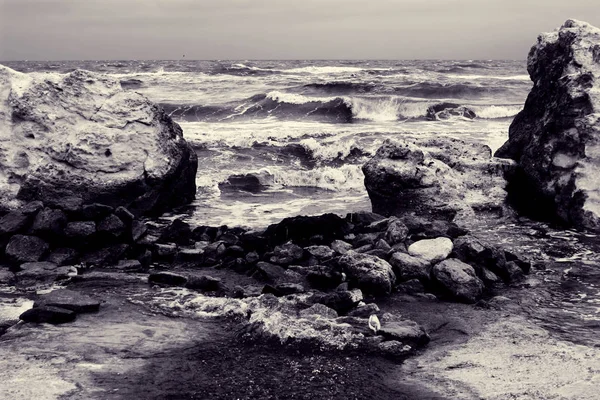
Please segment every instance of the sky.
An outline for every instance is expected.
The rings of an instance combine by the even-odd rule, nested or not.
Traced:
[[[595,0],[178,0],[0,0],[0,60],[177,59],[183,58],[205,60],[290,59],[525,59],[538,34],[559,27],[567,18],[577,18],[600,27],[600,1]]]

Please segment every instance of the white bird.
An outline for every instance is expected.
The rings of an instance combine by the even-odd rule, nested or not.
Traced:
[[[374,314],[369,317],[369,319],[368,324],[370,329],[374,331],[375,335],[377,332],[381,327],[381,325],[377,315]]]

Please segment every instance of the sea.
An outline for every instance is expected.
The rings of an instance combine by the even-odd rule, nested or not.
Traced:
[[[532,86],[524,60],[479,60],[373,61],[369,60],[321,61],[132,61],[4,62],[10,68],[29,73],[65,73],[80,68],[109,74],[119,80],[125,89],[141,93],[162,106],[183,129],[185,138],[198,153],[197,196],[193,204],[166,217],[182,217],[194,225],[223,225],[262,228],[283,218],[298,215],[316,215],[328,212],[344,215],[350,211],[371,210],[361,167],[387,138],[428,138],[444,136],[485,144],[494,151],[507,140],[509,124],[521,109]],[[600,241],[596,235],[554,228],[534,221],[482,221],[480,226],[471,227],[478,236],[545,263],[523,285],[528,290],[535,290],[539,302],[531,307],[531,316],[557,334],[577,343],[600,347]],[[455,108],[465,107],[473,113],[428,115],[428,108],[443,103],[453,103]],[[235,176],[251,174],[260,185],[235,185]]]
[[[5,63],[10,67],[23,72],[67,72],[80,68],[109,74],[120,80],[125,89],[141,93],[162,106],[183,129],[185,138],[195,149],[200,160],[197,178],[198,193],[196,202],[182,212],[182,216],[197,224],[246,226],[260,228],[293,215],[314,215],[330,212],[341,214],[370,208],[361,167],[387,138],[447,136],[486,144],[495,150],[506,140],[511,119],[519,112],[532,85],[524,61],[181,61],[107,61],[27,62]],[[458,114],[432,120],[426,118],[428,107],[445,102],[467,107],[477,115],[472,119]],[[261,188],[227,184],[229,176],[253,173]]]

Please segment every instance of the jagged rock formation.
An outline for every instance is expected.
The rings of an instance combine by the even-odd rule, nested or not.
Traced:
[[[125,206],[137,215],[148,213],[159,213],[171,207],[187,203],[194,198],[197,156],[184,139],[181,128],[168,117],[162,109],[137,93],[123,91],[118,81],[105,75],[79,70],[65,75],[53,74],[23,74],[0,65],[0,202],[6,208],[15,208],[24,202],[36,200],[64,209],[76,208],[87,203],[100,203],[112,206]]]
[[[412,141],[402,140],[386,140],[373,158],[363,166],[366,187],[373,207],[373,212],[385,215],[399,215],[411,212],[423,216],[453,220],[457,213],[472,214],[477,211],[502,212],[506,194],[504,190],[506,183],[503,176],[505,170],[512,168],[513,163],[492,158],[490,148],[484,145],[469,143],[454,139],[439,138],[427,140]]]
[[[514,159],[519,164],[516,173],[509,175],[509,197],[518,209],[535,217],[560,221],[579,228],[600,231],[600,84],[596,81],[600,76],[600,30],[584,22],[569,20],[555,32],[541,34],[529,54],[527,68],[534,85],[521,112],[516,116],[510,127],[508,141],[496,152],[495,156]]]

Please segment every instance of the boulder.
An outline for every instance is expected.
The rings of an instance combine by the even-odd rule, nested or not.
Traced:
[[[384,237],[386,241],[389,245],[393,245],[402,242],[407,239],[409,233],[409,229],[403,222],[396,218],[390,218],[386,232]]]
[[[126,226],[118,216],[111,214],[105,218],[98,223],[97,228],[97,232],[105,237],[110,238],[118,238],[124,234]]]
[[[93,221],[74,221],[67,224],[64,230],[64,234],[67,238],[75,240],[75,242],[80,243],[88,241],[96,232],[96,223]]]
[[[16,210],[8,213],[0,218],[0,236],[5,235],[9,235],[22,232],[25,230],[31,221],[31,215],[23,213],[21,210]]]
[[[488,274],[484,269],[488,270],[506,280],[510,281],[510,275],[506,267],[506,259],[505,254],[501,249],[484,242],[477,238],[471,235],[466,235],[458,238],[454,241],[454,245],[453,256],[458,259],[474,267],[479,276],[488,280],[493,281],[493,276]]]
[[[461,217],[471,217],[477,212],[501,213],[506,195],[504,188],[506,183],[503,176],[505,170],[511,168],[514,163],[508,160],[492,159],[490,148],[484,145],[446,138],[434,139],[396,140],[387,139],[373,158],[364,165],[365,183],[372,205],[373,211],[386,216],[410,213],[429,218],[452,220],[459,212]]]
[[[58,265],[58,266],[73,264],[76,260],[78,255],[77,251],[71,248],[57,248],[50,253],[44,260]]]
[[[49,246],[45,241],[35,236],[17,235],[11,236],[11,238],[6,248],[5,253],[9,259],[17,263],[35,262],[40,260],[47,251]]]
[[[349,312],[347,316],[362,318],[369,318],[370,316],[371,315],[379,313],[380,311],[379,307],[374,303],[370,303],[372,304],[367,304],[359,306],[355,309]]]
[[[66,74],[24,74],[0,65],[0,141],[4,150],[0,155],[0,200],[14,209],[25,201],[40,200],[49,206],[71,212],[81,211],[81,205],[97,202],[111,206],[125,205],[135,214],[158,213],[175,206],[190,202],[195,196],[195,181],[197,166],[197,155],[183,138],[182,130],[162,109],[138,93],[123,91],[117,79],[106,75],[79,70]]]
[[[334,319],[338,317],[338,315],[336,311],[322,304],[315,304],[310,307],[299,312],[300,317],[305,318],[323,317],[330,319]]]
[[[339,259],[339,264],[346,272],[350,281],[360,288],[366,293],[380,296],[390,294],[396,278],[391,265],[387,262],[375,256],[358,253],[354,251],[350,251]]]
[[[337,253],[342,255],[346,254],[350,249],[351,251],[353,247],[351,244],[341,240],[334,240],[331,244],[331,249],[335,251]]]
[[[275,264],[284,265],[289,265],[295,263],[303,259],[304,253],[304,249],[292,243],[288,243],[280,246],[276,246],[271,254],[270,258],[270,262]]]
[[[107,217],[113,212],[114,208],[106,205],[97,203],[92,203],[94,204],[84,205],[82,209],[81,215],[84,220],[99,221]]]
[[[67,278],[71,272],[71,267],[61,267],[53,263],[47,262],[32,262],[30,263],[26,263],[19,265],[20,272],[17,272],[16,277],[20,286],[35,286],[39,284],[51,283],[59,279]]]
[[[349,291],[337,291],[325,294],[321,293],[317,293],[310,298],[310,301],[325,305],[341,314],[344,314],[356,307],[359,302],[363,300],[363,295],[361,291],[357,289]]]
[[[78,313],[98,312],[101,302],[91,297],[72,290],[64,289],[60,289],[41,296],[34,302],[34,307],[58,307],[76,312]]]
[[[64,228],[67,223],[67,217],[63,211],[46,208],[37,213],[31,228],[31,234],[39,236],[49,237],[51,238],[62,234]]]
[[[433,268],[432,274],[435,279],[449,295],[457,300],[472,303],[476,302],[483,292],[484,288],[484,284],[477,276],[473,267],[456,259],[447,259],[435,265]]]
[[[438,238],[421,240],[411,244],[408,248],[408,253],[413,256],[420,258],[432,264],[444,260],[449,256],[453,249],[453,243],[450,239],[443,237]]]
[[[274,283],[284,278],[286,270],[283,267],[265,262],[258,262],[256,266],[256,271],[254,275],[258,279],[263,280],[267,282]]]
[[[164,229],[159,238],[160,243],[175,243],[179,245],[189,245],[192,241],[192,231],[190,225],[178,218],[169,225]]]
[[[559,221],[575,227],[600,231],[600,186],[597,181],[600,163],[600,30],[584,22],[569,20],[555,32],[541,34],[529,53],[527,67],[530,77],[534,84],[527,98],[524,108],[514,119],[509,130],[509,139],[494,155],[517,161],[518,167],[514,173],[507,175],[509,198],[518,210],[537,218]]]
[[[327,246],[321,246],[323,245],[319,246],[310,246],[305,248],[306,251],[312,256],[319,260],[326,260],[330,259],[334,257],[336,253],[333,249]]]

